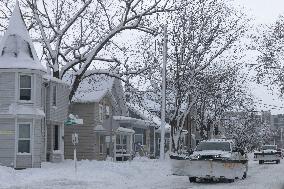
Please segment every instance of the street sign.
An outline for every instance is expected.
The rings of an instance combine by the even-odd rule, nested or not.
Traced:
[[[72,136],[72,141],[73,145],[78,144],[79,140],[78,139],[78,134],[77,133],[73,133]]]
[[[78,116],[74,116],[73,114],[69,114],[68,118],[67,119],[64,123],[65,126],[81,125],[83,125],[83,119],[79,119]]]

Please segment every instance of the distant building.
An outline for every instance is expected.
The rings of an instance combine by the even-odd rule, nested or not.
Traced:
[[[271,125],[274,130],[277,130],[281,128],[284,128],[284,114],[279,114],[277,115],[272,115],[271,118]]]
[[[272,121],[272,116],[274,115],[272,115],[270,110],[268,111],[261,111],[260,113],[260,117],[262,122],[268,125],[271,125],[273,120]]]

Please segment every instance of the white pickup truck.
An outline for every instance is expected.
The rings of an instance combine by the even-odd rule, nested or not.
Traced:
[[[279,164],[282,157],[282,152],[277,150],[277,145],[263,145],[260,151],[256,151],[254,154],[254,159],[260,162],[259,163],[259,164],[263,164],[265,162],[276,162],[274,163]]]
[[[173,174],[177,175],[188,176],[191,183],[192,182],[196,182],[198,178],[198,180],[204,180],[223,181],[232,182],[238,178],[246,178],[248,169],[248,160],[246,155],[243,150],[237,149],[234,144],[233,140],[219,139],[213,139],[209,140],[203,141],[198,145],[193,153],[187,157],[174,156],[174,155],[171,156],[172,162],[172,166]]]

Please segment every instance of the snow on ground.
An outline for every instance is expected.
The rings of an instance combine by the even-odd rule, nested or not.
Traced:
[[[82,161],[78,162],[78,171],[76,176],[74,169],[73,161],[69,160],[57,164],[53,163],[44,163],[42,168],[37,168],[21,170],[13,170],[12,168],[0,167],[0,188],[19,189],[38,189],[36,188],[47,189],[53,188],[60,189],[141,189],[227,189],[284,189],[284,160],[280,165],[272,164],[259,165],[256,161],[249,161],[249,169],[248,178],[244,180],[238,180],[233,183],[190,183],[187,177],[177,176],[171,175],[170,164],[169,160],[163,161],[140,158],[129,162],[94,161]]]

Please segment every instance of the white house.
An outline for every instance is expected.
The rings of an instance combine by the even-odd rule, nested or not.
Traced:
[[[2,38],[0,45],[0,164],[17,168],[40,167],[42,162],[47,160],[54,161],[61,161],[64,157],[64,148],[63,140],[64,132],[63,121],[67,118],[68,106],[68,98],[69,86],[59,80],[47,75],[45,67],[40,63],[33,44],[25,25],[18,3],[17,2],[15,8],[9,21],[9,25],[7,30]]]

